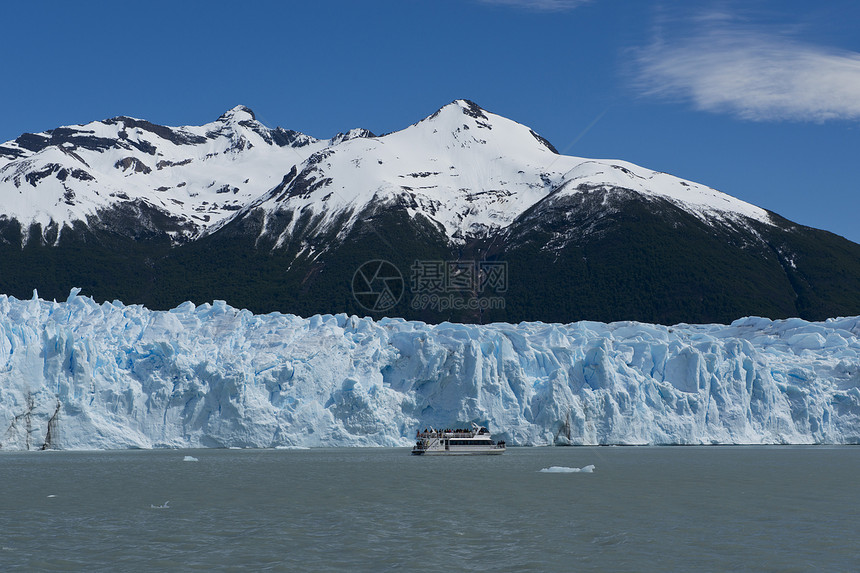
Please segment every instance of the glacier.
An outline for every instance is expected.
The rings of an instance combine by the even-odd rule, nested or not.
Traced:
[[[833,318],[823,322],[746,317],[729,324],[659,326],[633,322],[552,324],[538,323],[472,325],[445,323],[435,325],[392,318],[374,319],[340,314],[303,317],[277,313],[257,315],[219,301],[198,306],[188,302],[164,312],[114,301],[100,304],[73,289],[65,302],[0,297],[0,450],[238,447],[410,446],[416,429],[477,421],[511,445],[668,444],[860,444],[860,317]]]

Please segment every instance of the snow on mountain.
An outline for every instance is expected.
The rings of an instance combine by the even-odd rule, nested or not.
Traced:
[[[0,447],[7,450],[49,448],[75,449],[182,447],[409,446],[417,428],[478,421],[510,444],[659,444],[860,443],[860,316],[815,322],[745,318],[728,325],[679,325],[668,327],[633,322],[552,324],[430,325],[398,319],[371,320],[348,315],[301,317],[280,314],[256,315],[217,302],[196,307],[189,302],[164,313],[114,302],[99,305],[73,290],[67,302],[23,301],[0,295]]]
[[[401,131],[378,137],[366,130],[354,129],[323,141],[301,133],[264,127],[249,109],[239,105],[207,125],[172,128],[125,116],[23,136],[0,146],[0,202],[5,217],[29,223],[65,225],[97,215],[98,211],[121,202],[138,201],[162,211],[193,230],[183,240],[214,231],[242,211],[260,207],[267,213],[287,211],[312,213],[322,218],[322,225],[348,223],[339,231],[345,234],[367,206],[377,202],[405,205],[410,216],[422,215],[439,225],[454,243],[485,236],[509,225],[516,217],[547,196],[576,193],[584,189],[622,187],[645,195],[665,197],[703,218],[748,217],[769,223],[767,212],[707,187],[620,161],[586,159],[559,155],[550,143],[525,126],[486,111],[468,100],[455,100],[427,118]],[[284,230],[278,228],[282,243],[294,229],[297,218]]]
[[[248,108],[238,106],[204,126],[164,127],[134,118],[122,117],[22,136],[0,146],[0,203],[7,218],[20,220],[23,224],[40,223],[44,229],[54,222],[59,226],[97,215],[98,210],[125,201],[141,201],[193,226],[199,232],[230,216],[276,184],[285,172],[331,142],[318,140],[302,134],[263,126]]]
[[[526,210],[548,196],[576,193],[584,189],[621,187],[646,195],[664,197],[705,219],[709,217],[737,219],[739,215],[768,223],[770,219],[764,210],[707,187],[620,161],[586,159],[559,155],[551,145],[528,127],[491,113],[466,100],[456,100],[425,119],[401,131],[374,138],[354,140],[333,149],[325,149],[311,157],[274,192],[256,204],[267,211],[313,212],[323,218],[322,227],[333,223],[342,224],[344,213],[350,214],[344,232],[361,217],[363,210],[374,201],[406,205],[410,215],[422,214],[439,225],[455,243],[471,237],[484,237],[507,226]],[[282,232],[281,242],[293,233],[296,219]]]
[[[710,218],[736,219],[740,216],[770,224],[770,217],[765,210],[708,187],[678,178],[665,173],[651,171],[624,161],[607,161],[581,160],[581,162],[564,174],[562,183],[557,192],[557,196],[574,194],[584,189],[602,188],[607,189],[618,188],[632,190],[646,197],[659,197],[667,199],[706,221]]]

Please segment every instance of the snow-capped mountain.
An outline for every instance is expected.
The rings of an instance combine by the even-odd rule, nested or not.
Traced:
[[[648,196],[665,197],[701,216],[746,217],[768,222],[766,211],[706,187],[624,162],[560,156],[549,143],[527,127],[484,110],[472,102],[459,99],[404,130],[378,137],[366,130],[354,129],[326,141],[259,123],[250,109],[239,105],[205,126],[165,127],[125,116],[23,136],[0,146],[0,199],[5,217],[46,228],[71,226],[121,202],[140,202],[164,213],[192,238],[224,224],[241,209],[258,208],[270,211],[312,212],[323,217],[325,223],[343,223],[341,215],[347,212],[356,217],[372,202],[405,204],[410,216],[423,215],[441,228],[453,243],[486,236],[506,227],[519,215],[549,195],[577,194],[583,188],[626,188]],[[294,225],[281,232],[293,233]]]
[[[526,126],[491,113],[466,100],[456,100],[425,119],[401,131],[378,137],[358,139],[318,151],[261,201],[253,204],[267,212],[313,213],[319,215],[318,228],[320,233],[336,223],[342,234],[349,231],[371,204],[403,205],[410,217],[423,216],[440,228],[451,242],[462,245],[469,239],[486,238],[508,227],[515,219],[547,197],[576,194],[585,189],[631,189],[645,197],[662,197],[705,219],[724,218],[736,220],[747,218],[767,223],[770,217],[764,210],[707,187],[663,173],[654,172],[623,161],[586,159],[559,155],[552,145]],[[290,225],[277,231],[286,237],[295,234],[295,217]]]
[[[5,217],[18,220],[24,225],[39,224],[42,228],[72,226],[76,221],[87,222],[103,211],[124,203],[139,203],[161,213],[178,229],[170,232],[178,242],[194,237],[233,214],[276,185],[286,171],[319,150],[365,134],[357,130],[321,141],[297,132],[268,128],[258,122],[250,109],[239,105],[210,123],[200,126],[166,127],[130,117],[120,117],[33,134],[25,134],[0,146],[0,199]]]
[[[260,124],[249,109],[239,106],[204,126],[164,127],[126,116],[22,136],[0,148],[0,291],[24,297],[36,287],[44,296],[59,297],[76,285],[99,299],[144,303],[153,308],[169,308],[187,300],[202,302],[219,299],[260,312],[278,310],[308,315],[319,312],[368,312],[355,298],[350,286],[361,263],[383,259],[398,269],[406,288],[402,297],[384,313],[430,321],[633,319],[663,323],[727,321],[746,315],[816,319],[860,313],[860,246],[831,234],[804,227],[709,187],[625,162],[564,156],[529,127],[484,110],[469,100],[457,100],[407,128],[381,136],[356,128],[326,140]],[[414,273],[416,260],[477,267],[484,262],[504,264],[507,282],[485,314],[479,275],[456,292],[433,292],[454,298],[429,310]]]

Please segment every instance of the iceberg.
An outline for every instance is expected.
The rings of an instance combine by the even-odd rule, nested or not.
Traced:
[[[833,318],[823,322],[746,317],[727,325],[656,325],[632,322],[551,324],[539,323],[472,325],[445,323],[434,325],[394,318],[372,319],[342,314],[302,317],[277,313],[257,315],[219,301],[197,306],[189,302],[164,312],[114,301],[100,304],[73,289],[67,301],[20,300],[0,294],[0,450],[240,447],[245,448],[301,448],[331,446],[410,446],[417,429],[477,421],[510,445],[671,444],[860,444],[860,317]]]
[[[595,465],[588,465],[581,468],[568,467],[562,466],[553,466],[539,470],[540,473],[594,473]]]

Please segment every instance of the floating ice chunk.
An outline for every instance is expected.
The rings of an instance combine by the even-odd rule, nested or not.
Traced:
[[[47,496],[49,498],[53,498],[57,497],[55,494],[51,494]]]
[[[553,466],[548,468],[544,468],[538,471],[541,473],[593,473],[595,466],[593,465],[588,465],[581,468],[566,467],[560,466]]]
[[[163,503],[163,504],[158,506],[151,504],[151,508],[154,509],[169,509],[169,500]]]
[[[198,459],[192,456],[188,455],[186,455],[183,460],[183,461],[190,462],[195,462],[199,461]]]

